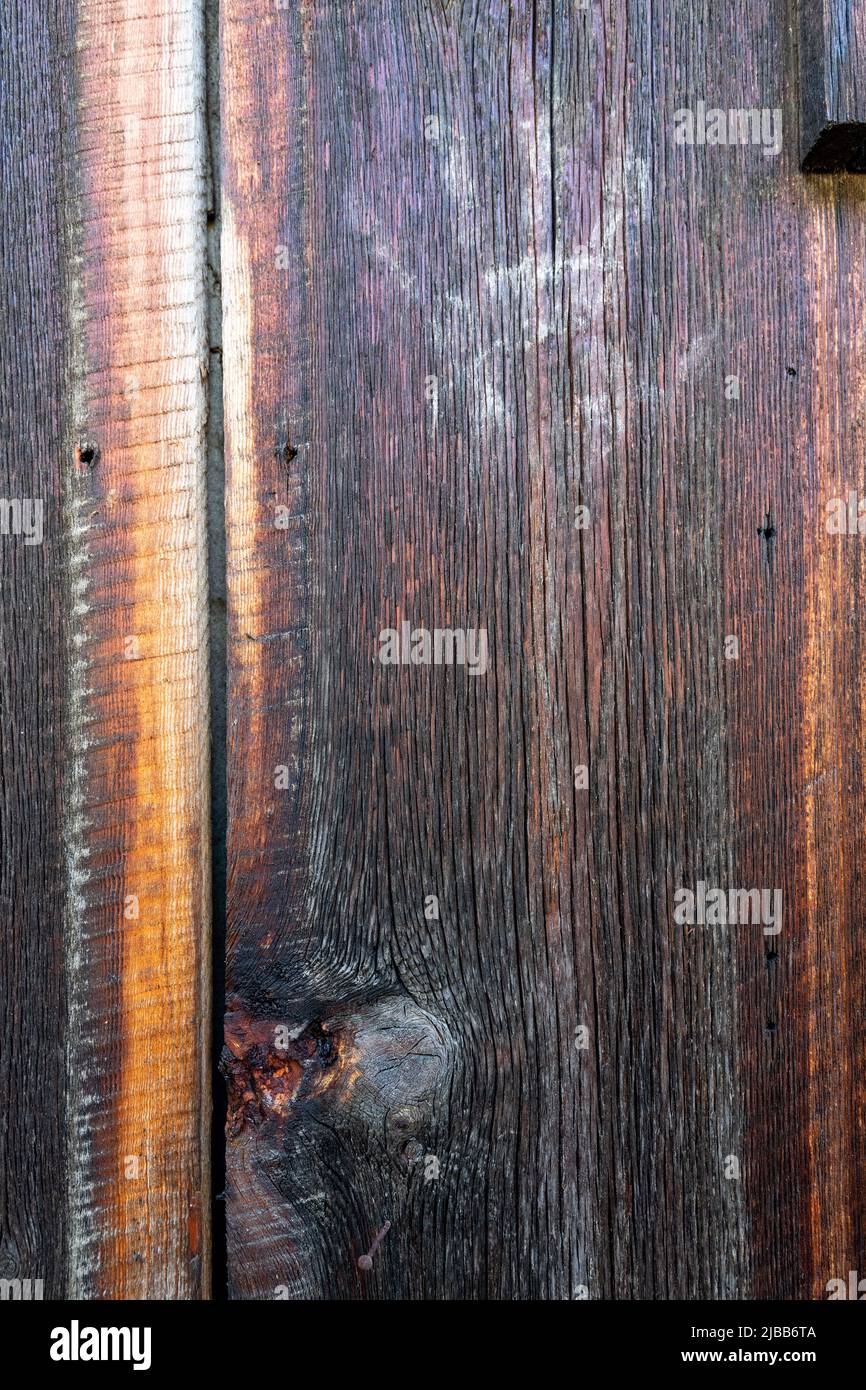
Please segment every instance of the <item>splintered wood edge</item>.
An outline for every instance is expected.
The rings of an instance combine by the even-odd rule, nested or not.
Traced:
[[[65,721],[69,759],[64,775],[67,900],[69,1296],[127,1299],[207,1297],[210,1277],[209,1196],[210,870],[206,493],[207,361],[204,17],[199,0],[177,0],[165,9],[79,0],[77,15],[77,107],[73,132],[78,185],[71,203],[71,415],[65,498],[67,608],[70,615]]]

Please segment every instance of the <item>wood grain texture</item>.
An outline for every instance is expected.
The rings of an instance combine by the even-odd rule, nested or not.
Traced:
[[[88,1298],[200,1298],[209,1288],[209,900],[208,715],[205,463],[207,357],[203,12],[199,1],[80,0],[76,6],[21,7],[4,60],[11,70],[9,126],[14,128],[16,98],[31,116],[4,146],[4,204],[18,208],[3,354],[14,365],[2,398],[13,485],[40,489],[46,506],[46,545],[29,553],[2,548],[14,582],[3,598],[11,713],[4,711],[4,875],[4,909],[21,999],[9,1015],[4,1095],[21,1118],[10,1132],[12,1202],[4,1208],[3,1249],[23,1274],[46,1278],[46,1296]]]
[[[799,167],[798,32],[787,3],[733,0],[722,25],[708,0],[667,4],[400,0],[265,8],[251,0],[226,0],[223,9],[223,239],[229,627],[228,1021],[230,1290],[236,1298],[823,1298],[828,1280],[865,1267],[862,1042],[863,669],[858,620],[864,588],[863,538],[826,532],[830,499],[863,485],[864,196],[856,179],[805,180]],[[490,668],[381,665],[378,635],[405,620],[431,628],[487,628]],[[674,893],[699,884],[782,890],[782,927],[677,925]],[[704,106],[779,114],[781,142],[680,144],[675,114]],[[355,1263],[386,1219],[393,1223],[366,1274]]]
[[[58,59],[71,45],[74,30],[70,5],[49,0],[42,6],[12,3],[4,8],[0,46],[0,468],[2,498],[43,500],[43,544],[28,544],[22,535],[0,535],[0,987],[0,1279],[42,1280],[46,1295],[63,1289],[69,1237],[65,1203],[64,1032],[62,809],[56,771],[62,756],[63,649],[60,643],[62,546],[59,506],[64,438],[63,406],[67,356],[64,349],[67,279],[61,200],[65,168],[62,117],[72,97],[71,67]]]
[[[801,29],[802,137],[803,167],[814,172],[845,168],[862,172],[866,169],[866,4],[861,0],[800,0]]]

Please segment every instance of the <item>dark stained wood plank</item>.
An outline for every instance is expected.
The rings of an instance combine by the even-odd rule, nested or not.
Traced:
[[[845,168],[860,171],[866,170],[866,7],[861,0],[800,0],[801,27],[802,141],[803,167],[808,170],[823,171]]]
[[[858,951],[864,695],[857,629],[864,573],[860,541],[826,532],[827,503],[863,484],[863,195],[854,179],[807,181],[799,171],[797,45],[785,4],[735,0],[722,26],[709,0],[667,5],[406,1],[263,10],[251,0],[226,0],[223,16],[223,234],[229,639],[228,1017],[227,1021],[229,1274],[233,1297],[440,1298],[823,1298],[828,1281],[864,1267],[862,962]],[[433,629],[486,629],[489,668],[380,663],[380,634],[405,622]],[[781,923],[706,926],[676,921],[677,892],[700,885],[782,894]],[[368,1272],[356,1263],[390,1221]]]
[[[15,1002],[5,1015],[3,1110],[11,1111],[0,1244],[8,1268],[46,1280],[46,1296],[86,1298],[201,1298],[209,1288],[209,859],[205,454],[207,370],[203,18],[197,0],[167,6],[82,0],[76,7],[14,12],[6,65],[4,137],[4,321],[3,438],[12,489],[45,498],[45,544],[30,550],[2,539],[5,708],[2,763],[4,948],[12,952],[3,983]]]
[[[61,468],[65,445],[63,413],[66,360],[63,338],[68,292],[61,199],[65,157],[61,114],[72,99],[72,71],[58,56],[72,46],[72,6],[49,0],[42,6],[13,3],[4,8],[0,54],[0,489],[4,503],[28,498],[42,508],[42,542],[31,544],[22,532],[0,535],[0,976],[3,997],[0,1026],[0,1279],[40,1281],[44,1297],[59,1296],[65,1287],[68,1229],[65,1190],[65,1106],[62,832],[60,789],[56,773],[63,753],[63,701]]]

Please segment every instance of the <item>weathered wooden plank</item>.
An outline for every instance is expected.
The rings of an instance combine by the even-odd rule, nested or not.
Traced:
[[[145,6],[80,0],[77,25],[82,216],[80,298],[81,408],[75,431],[98,449],[98,466],[79,475],[72,497],[80,518],[70,549],[70,568],[86,580],[80,599],[83,641],[69,699],[85,750],[78,775],[71,850],[76,895],[72,902],[72,1097],[73,1287],[85,1296],[197,1297],[208,1289],[208,993],[209,869],[205,478],[207,339],[205,289],[205,183],[203,12],[199,0]],[[104,724],[112,731],[106,747],[94,736]]]
[[[227,1073],[230,1289],[235,1297],[822,1297],[828,1280],[864,1266],[863,1089],[852,1068],[864,1031],[857,909],[864,696],[856,629],[864,576],[858,537],[827,534],[826,504],[862,481],[862,194],[843,180],[811,185],[799,173],[797,48],[784,1],[735,0],[722,27],[709,0],[653,6],[411,1],[277,8],[226,0],[223,18],[223,237],[230,699]],[[381,663],[380,635],[411,626],[487,631],[488,667]],[[677,920],[678,894],[700,885],[768,892],[767,921],[711,927]],[[391,1223],[366,1272],[356,1265],[386,1221]]]
[[[65,1170],[65,1109],[62,838],[62,810],[56,770],[62,761],[63,649],[60,641],[62,548],[59,501],[64,440],[63,404],[66,363],[63,341],[67,287],[60,191],[65,181],[61,114],[72,100],[72,72],[58,57],[72,46],[71,6],[51,0],[43,6],[13,3],[4,7],[0,59],[0,451],[3,500],[29,499],[42,507],[42,544],[30,544],[22,531],[0,535],[0,983],[0,1279],[42,1281],[42,1292],[58,1295],[65,1286],[69,1229],[62,1176]]]
[[[4,215],[13,220],[3,355],[13,365],[3,393],[4,441],[15,487],[38,489],[46,502],[46,543],[39,551],[2,550],[14,582],[4,591],[5,655],[12,705],[3,734],[5,911],[22,1004],[7,1014],[8,1058],[2,1094],[13,1115],[3,1245],[21,1275],[46,1276],[46,1295],[91,1298],[199,1297],[209,1286],[209,859],[205,455],[207,370],[203,14],[199,0],[171,4],[79,0],[77,6],[13,7],[12,43],[2,45],[9,76],[9,140],[4,140]],[[27,129],[11,131],[21,101],[28,113]]]
[[[825,171],[845,168],[860,171],[866,170],[866,7],[861,0],[800,0],[801,27],[802,151],[804,170]]]

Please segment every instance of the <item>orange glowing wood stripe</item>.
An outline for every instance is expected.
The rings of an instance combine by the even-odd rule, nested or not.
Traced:
[[[193,1298],[207,1296],[209,1284],[209,827],[205,456],[208,350],[205,284],[204,16],[199,0],[79,0],[77,150],[81,223],[71,234],[78,253],[73,298],[74,449],[67,497],[68,564],[74,608],[66,718],[73,754],[67,774],[67,829],[70,1095],[69,1106],[70,1293],[83,1298]]]

